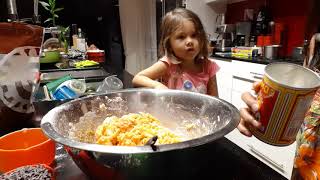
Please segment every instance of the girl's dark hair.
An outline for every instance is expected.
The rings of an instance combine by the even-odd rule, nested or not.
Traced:
[[[320,1],[318,0],[312,0],[314,1],[310,1],[309,8],[305,30],[305,35],[304,54],[305,58],[304,59],[304,65],[312,70],[318,72],[319,74],[320,68],[320,18],[320,14],[318,11],[320,7]],[[309,61],[309,60],[310,58],[313,58]]]
[[[305,34],[304,36],[305,40],[310,40],[314,33],[320,33],[320,15],[319,11],[320,5],[320,1],[318,0],[311,0],[309,4],[309,8],[307,14],[307,19],[308,17],[306,24],[305,30]]]
[[[179,8],[178,8],[169,12],[163,17],[161,27],[161,37],[159,47],[160,55],[162,56],[166,55],[171,56],[173,56],[172,47],[170,46],[170,42],[169,40],[172,35],[176,30],[182,26],[182,24],[183,20],[187,20],[191,21],[194,25],[198,35],[198,38],[200,47],[200,51],[197,57],[196,58],[196,62],[202,59],[207,59],[208,57],[208,47],[207,36],[203,26],[199,17],[193,12],[187,9]]]

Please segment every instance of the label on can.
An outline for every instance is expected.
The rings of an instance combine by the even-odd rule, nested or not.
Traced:
[[[279,91],[277,91],[271,87],[266,84],[267,83],[262,82],[261,85],[259,94],[258,99],[259,111],[256,115],[257,120],[261,121],[262,127],[260,131],[263,133],[265,133],[266,127],[268,126],[269,122],[269,120],[273,111],[274,105],[275,104],[277,99],[278,99]],[[263,114],[263,116],[260,115]]]
[[[295,137],[303,121],[305,114],[309,107],[313,97],[316,91],[316,89],[303,90],[291,89],[283,86],[271,80],[266,76],[264,76],[260,89],[258,96],[258,100],[259,110],[255,115],[256,119],[261,122],[262,126],[261,130],[253,130],[253,134],[259,139],[267,143],[280,146],[292,144],[295,140]]]
[[[298,132],[304,119],[305,113],[309,107],[310,104],[313,98],[314,94],[310,95],[302,96],[298,96],[296,102],[294,106],[295,107],[292,111],[291,115],[291,119],[288,124],[286,129],[285,130],[283,136],[282,134],[282,139],[285,140],[290,141],[291,139],[295,139]]]

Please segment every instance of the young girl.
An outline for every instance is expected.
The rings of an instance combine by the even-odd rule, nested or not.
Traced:
[[[138,73],[133,80],[133,85],[137,87],[147,87],[161,89],[175,89],[192,91],[207,94],[214,96],[218,96],[216,78],[215,74],[219,69],[218,65],[208,59],[208,45],[205,31],[199,18],[196,14],[189,10],[179,8],[167,13],[162,21],[161,28],[160,53],[162,57],[161,59],[150,67]],[[157,81],[159,78],[161,82]]]

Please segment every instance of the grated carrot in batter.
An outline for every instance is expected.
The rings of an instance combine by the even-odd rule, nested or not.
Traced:
[[[105,145],[126,146],[141,146],[146,144],[148,140],[154,136],[158,136],[157,144],[168,144],[180,142],[182,141],[181,137],[176,135],[168,129],[162,126],[158,120],[150,114],[146,113],[130,113],[119,118],[115,116],[107,117],[101,125],[97,129],[95,133],[96,143]]]

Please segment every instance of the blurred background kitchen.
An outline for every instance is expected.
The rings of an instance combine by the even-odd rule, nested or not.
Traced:
[[[272,62],[287,61],[298,64],[303,64],[304,48],[316,28],[309,14],[312,7],[311,0],[165,0],[83,0],[45,0],[41,3],[37,0],[0,0],[0,22],[7,22],[20,21],[45,27],[45,36],[40,59],[40,86],[35,95],[35,113],[32,122],[38,126],[42,116],[52,108],[70,99],[81,97],[87,94],[101,93],[110,90],[132,87],[131,81],[134,74],[154,63],[158,58],[157,46],[159,41],[159,29],[162,16],[167,12],[177,7],[188,8],[198,14],[206,30],[212,51],[210,55],[221,68],[217,75],[219,97],[233,104],[238,108],[243,107],[241,99],[241,93],[251,88],[253,82],[259,80],[264,72],[265,65]],[[224,138],[223,151],[230,162],[238,160],[239,172],[233,173],[236,178],[240,174],[247,173],[244,179],[252,179],[251,169],[257,169],[256,177],[267,179],[290,179],[291,175],[295,144],[284,148],[275,147],[265,144],[254,138],[250,139],[241,135],[235,130]],[[55,13],[51,14],[46,8],[50,8],[49,3],[55,2]],[[224,148],[231,149],[233,156]],[[319,15],[313,19],[320,19]],[[242,171],[246,164],[247,169]]]
[[[131,86],[131,77],[138,72],[156,62],[159,57],[157,47],[159,42],[160,22],[165,13],[177,7],[187,8],[197,13],[203,22],[212,51],[209,55],[213,58],[223,58],[227,60],[236,60],[264,64],[279,61],[288,61],[299,64],[303,63],[304,49],[308,44],[312,31],[316,28],[308,18],[308,14],[312,7],[311,0],[306,0],[302,2],[298,0],[157,0],[87,0],[79,2],[75,0],[48,0],[44,1],[32,0],[2,0],[0,6],[0,21],[5,22],[24,22],[45,27],[44,42],[42,46],[42,53],[40,59],[40,70],[42,74],[40,80],[40,91],[36,96],[38,100],[55,100],[54,92],[59,85],[66,80],[65,76],[70,75],[72,79],[81,79],[87,84],[85,94],[97,92],[98,87],[102,85],[106,77],[116,75],[121,81],[125,81],[129,83],[115,84],[115,88],[125,88]],[[51,82],[55,82],[54,86],[48,85]],[[115,82],[120,82],[115,76]],[[54,7],[54,11],[49,10]]]
[[[305,43],[308,43],[304,41],[310,39],[310,28],[314,28],[311,22],[307,22],[307,15],[311,7],[310,1],[286,0],[277,1],[273,0],[248,0],[235,3],[227,4],[226,9],[221,18],[217,18],[217,23],[218,27],[215,33],[218,33],[219,38],[214,37],[210,40],[217,41],[217,51],[224,52],[231,52],[232,56],[237,57],[247,58],[259,56],[268,60],[275,60],[280,59],[296,61],[302,61],[302,48]],[[245,54],[246,50],[254,51],[253,53]],[[258,49],[257,53],[252,49]],[[224,55],[227,53],[217,53]]]
[[[199,1],[193,0],[156,0],[152,1],[142,0],[128,1],[130,0],[86,1],[80,2],[73,0],[66,1],[56,0],[55,6],[64,8],[57,13],[56,25],[70,28],[67,35],[69,48],[74,47],[71,35],[79,35],[79,27],[88,47],[93,44],[99,49],[104,51],[104,59],[98,61],[103,61],[105,66],[110,66],[118,70],[124,69],[133,74],[148,66],[157,60],[157,46],[159,39],[159,24],[164,13],[176,7],[186,7],[196,12],[200,17],[206,29],[211,45],[215,47],[213,55],[230,56],[244,58],[254,58],[258,56],[269,59],[289,58],[296,61],[301,60],[302,47],[310,35],[306,33],[307,15],[310,8],[309,0],[304,1],[294,0],[203,0]],[[40,25],[46,27],[53,27],[46,20],[50,17],[50,13],[39,4],[37,0],[6,0],[1,2],[0,21],[13,21],[18,20]]]
[[[170,0],[164,1],[156,0],[152,1],[146,0],[111,0],[103,1],[99,0],[78,2],[74,0],[67,1],[59,0],[48,0],[43,1],[33,0],[5,0],[1,2],[0,20],[3,22],[23,22],[40,26],[45,27],[44,41],[42,47],[42,53],[40,59],[40,68],[41,74],[39,93],[36,99],[56,100],[52,97],[58,85],[65,80],[65,76],[70,75],[72,79],[83,79],[87,85],[87,93],[97,92],[98,86],[102,84],[103,80],[110,75],[115,75],[122,81],[129,81],[120,88],[130,87],[131,81],[131,77],[137,72],[149,66],[157,60],[157,44],[159,41],[159,30],[161,18],[165,13],[177,7],[185,7],[185,3],[181,0]],[[51,90],[46,87],[51,81],[56,83]],[[49,11],[54,7],[54,13]]]

